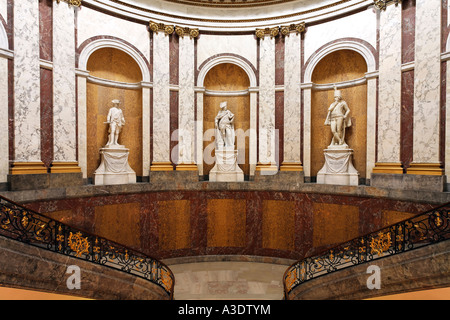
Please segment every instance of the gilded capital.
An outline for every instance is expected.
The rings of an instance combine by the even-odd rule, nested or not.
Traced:
[[[296,24],[292,24],[288,26],[281,26],[280,28],[280,32],[283,36],[287,36],[292,32],[296,32],[294,33],[299,34],[305,31],[305,22],[301,22],[303,23]]]
[[[58,4],[62,1],[68,3],[70,5],[78,7],[81,7],[82,0],[56,0]]]
[[[377,9],[382,10],[384,11],[389,3],[395,3],[396,7],[401,1],[402,0],[374,0],[374,5]]]
[[[187,27],[176,26],[172,25],[166,25],[162,23],[158,23],[151,21],[149,21],[149,30],[152,32],[157,33],[160,31],[164,31],[165,34],[168,35],[175,33],[176,34],[180,37],[183,37],[189,35],[191,39],[196,38],[199,34],[199,30],[197,29],[191,29]]]
[[[257,29],[255,35],[256,33],[257,38],[264,39],[266,35],[270,35],[271,38],[275,37],[279,34],[280,30],[280,28],[278,27],[271,27],[273,28]]]

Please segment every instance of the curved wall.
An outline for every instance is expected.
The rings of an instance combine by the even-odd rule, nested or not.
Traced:
[[[433,207],[425,201],[418,202],[360,196],[282,191],[240,191],[236,190],[186,191],[178,191],[172,190],[121,194],[116,192],[110,194],[26,202],[25,206],[73,226],[136,249],[158,259],[164,259],[191,256],[216,255],[245,255],[292,259],[300,259],[337,244],[407,218]]]

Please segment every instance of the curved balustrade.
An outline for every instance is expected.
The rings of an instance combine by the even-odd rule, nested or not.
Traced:
[[[307,281],[342,269],[383,258],[389,256],[416,249],[428,245],[447,240],[450,238],[450,222],[449,217],[450,203],[443,205],[411,218],[384,228],[372,233],[356,238],[332,248],[318,255],[300,260],[289,267],[286,271],[283,278],[284,286],[284,296],[287,300],[290,292],[298,286]]]
[[[42,248],[66,255],[120,270],[148,280],[162,287],[172,300],[173,298],[174,276],[171,270],[162,262],[109,240],[99,237],[69,226],[35,212],[0,196],[0,235]]]

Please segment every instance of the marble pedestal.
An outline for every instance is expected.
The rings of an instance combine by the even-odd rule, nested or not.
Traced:
[[[324,165],[317,175],[317,183],[323,184],[346,185],[352,185],[357,186],[359,183],[359,174],[352,164],[352,160],[353,150],[349,148],[346,145],[337,147],[331,146],[324,150],[325,161]]]
[[[216,162],[214,166],[211,170],[209,174],[209,181],[222,182],[233,182],[244,181],[244,175],[242,170],[237,163],[237,159],[238,151],[231,149],[215,149],[215,156]]]
[[[109,147],[100,148],[101,158],[101,162],[94,174],[94,185],[102,185],[125,184],[136,183],[136,173],[129,165],[128,161],[129,149],[119,145]]]

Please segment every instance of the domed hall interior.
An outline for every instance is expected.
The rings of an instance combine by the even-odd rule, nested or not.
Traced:
[[[0,300],[261,300],[245,312],[263,315],[268,300],[450,300],[450,183],[447,178],[450,169],[450,2],[446,0],[0,0],[0,265]]]

